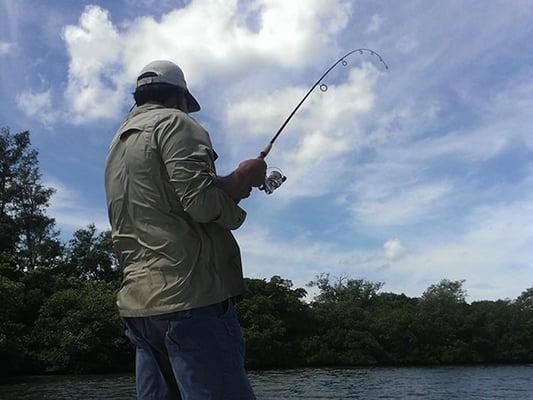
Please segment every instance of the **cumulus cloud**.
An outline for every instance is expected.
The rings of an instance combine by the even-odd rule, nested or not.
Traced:
[[[420,238],[415,249],[399,262],[399,267],[403,272],[403,278],[395,284],[402,286],[402,281],[420,282],[418,286],[421,292],[426,282],[436,281],[444,276],[453,279],[466,279],[466,286],[474,299],[493,299],[517,296],[531,282],[530,275],[531,261],[533,257],[533,227],[523,221],[525,215],[533,215],[532,197],[530,192],[526,200],[475,207],[464,221],[465,229],[462,233],[458,231],[451,237],[435,235],[431,238]]]
[[[423,230],[410,235],[408,250],[397,236],[386,240],[381,247],[364,246],[360,248],[348,248],[325,236],[318,239],[303,235],[288,239],[279,237],[265,227],[250,226],[236,232],[242,246],[246,272],[250,276],[267,277],[278,274],[293,280],[298,285],[303,285],[319,272],[329,272],[334,275],[347,274],[351,276],[386,282],[388,290],[405,293],[412,296],[418,296],[430,285],[445,277],[451,279],[466,279],[466,286],[471,300],[515,297],[528,287],[533,256],[533,226],[524,222],[524,216],[533,215],[532,194],[530,189],[522,198],[515,201],[472,207],[464,217],[457,217],[451,227],[447,227],[441,222],[427,236]],[[531,174],[526,184],[533,181]],[[460,230],[456,224],[462,225]]]
[[[373,88],[380,73],[369,63],[360,68],[352,68],[349,72],[347,81],[337,85],[333,84],[329,85],[328,90],[332,95],[328,97],[328,93],[320,93],[318,89],[298,112],[298,116],[291,120],[290,125],[291,130],[304,131],[323,131],[346,124],[352,125],[354,119],[357,115],[371,110],[375,99]],[[266,136],[271,133],[274,126],[284,119],[308,90],[308,86],[287,86],[280,89],[276,89],[269,93],[260,94],[235,102],[227,110],[227,119],[231,127],[238,126],[250,133],[257,135]]]
[[[385,20],[385,18],[378,14],[374,14],[371,18],[366,30],[367,33],[376,33],[380,31],[382,25]]]
[[[409,34],[400,38],[399,38],[396,44],[396,49],[402,53],[407,53],[405,54],[412,53],[419,45],[419,44],[417,40],[413,34]]]
[[[360,248],[347,249],[334,242],[323,239],[312,239],[305,235],[298,236],[288,239],[277,236],[264,227],[253,225],[237,231],[236,236],[242,249],[244,267],[246,275],[267,278],[273,275],[280,275],[292,280],[297,285],[302,287],[319,273],[326,272],[335,275],[347,274],[353,276],[376,280],[382,280],[386,277],[385,273],[388,268],[382,268],[388,261],[378,248],[374,251]]]
[[[348,207],[357,221],[368,227],[378,227],[382,229],[389,226],[402,225],[412,226],[424,222],[429,222],[440,218],[451,202],[456,190],[452,181],[448,180],[437,181],[434,176],[425,176],[424,171],[415,165],[383,161],[360,167],[359,178],[346,190],[350,197],[352,205]]]
[[[55,192],[52,196],[50,201],[49,214],[55,219],[58,226],[63,233],[69,233],[93,223],[100,230],[105,230],[110,229],[107,217],[104,211],[100,208],[95,208],[88,205],[79,191],[54,178],[49,178],[44,181],[44,186],[53,188]]]
[[[420,219],[429,220],[441,217],[441,215],[435,215],[434,210],[442,206],[442,199],[453,189],[448,183],[425,183],[402,187],[397,185],[395,189],[390,188],[383,193],[378,194],[374,192],[374,188],[361,188],[357,192],[360,197],[359,204],[352,209],[358,218],[368,223],[385,225],[408,224],[412,225],[420,222]]]
[[[25,91],[17,96],[17,106],[27,115],[37,119],[44,125],[49,127],[56,121],[59,116],[59,112],[53,108],[50,90],[41,92],[37,92],[35,93],[31,91]]]
[[[376,249],[372,251],[365,249],[352,250],[350,253],[345,251],[340,254],[342,257],[339,261],[339,265],[343,266],[347,266],[351,268],[353,273],[363,273],[375,275],[379,275],[383,272],[391,268],[392,264],[398,261],[408,253],[406,248],[404,247],[399,239],[395,238],[386,241],[383,245],[381,249]]]
[[[16,47],[14,43],[4,41],[0,41],[0,57],[5,56],[6,56],[12,52],[15,48]]]
[[[382,271],[391,267],[391,264],[398,261],[409,253],[398,238],[388,239],[383,245],[382,248],[369,251],[369,249],[360,249],[349,252],[344,251],[339,261],[339,265],[349,266],[353,268],[358,272],[363,271],[373,271],[374,273]]]
[[[280,195],[286,198],[310,195],[319,196],[325,193],[336,180],[330,179],[343,169],[339,158],[355,151],[365,143],[364,132],[360,129],[359,119],[373,109],[375,98],[374,88],[380,73],[373,65],[365,63],[360,67],[350,68],[346,82],[329,85],[328,93],[315,92],[291,121],[280,140],[284,145],[275,148],[276,158],[282,165],[290,165],[291,179],[287,183],[291,189]],[[226,116],[231,132],[248,132],[262,137],[265,142],[274,131],[274,127],[282,121],[307,91],[309,87],[297,86],[288,86],[283,89],[237,101],[228,108]]]
[[[69,74],[64,93],[56,105],[76,124],[116,118],[127,102],[137,73],[145,63],[157,58],[171,58],[183,66],[190,86],[209,111],[209,127],[222,163],[231,164],[257,151],[265,144],[321,71],[331,61],[361,38],[370,38],[392,67],[383,78],[375,67],[361,60],[339,68],[328,78],[329,92],[314,92],[289,125],[268,159],[269,165],[280,166],[290,179],[270,199],[268,214],[262,200],[250,199],[250,220],[257,224],[238,232],[248,276],[283,275],[302,285],[321,271],[387,281],[390,290],[416,295],[443,277],[466,280],[473,298],[494,298],[517,294],[531,278],[532,234],[524,216],[531,215],[531,180],[520,180],[528,161],[533,144],[531,132],[532,76],[526,60],[528,53],[516,50],[529,39],[531,14],[502,5],[472,6],[462,14],[453,13],[447,4],[437,6],[416,2],[417,20],[410,22],[412,6],[386,7],[372,16],[352,16],[352,2],[317,0],[303,2],[255,0],[250,2],[193,0],[183,7],[154,17],[146,16],[121,21],[100,6],[87,6],[77,23],[63,29],[69,57]],[[79,226],[90,222],[96,210],[76,205],[81,195],[60,185],[54,210],[64,226]],[[50,91],[26,91],[19,96],[19,107],[51,124],[58,115],[45,112],[53,109]],[[289,236],[303,225],[313,233]],[[493,182],[495,176],[510,183],[501,187]],[[258,203],[261,207],[260,215],[251,217]],[[498,159],[509,150],[509,158]],[[504,60],[513,59],[512,68]]]
[[[305,92],[306,87],[301,86],[296,87],[285,87],[280,90],[275,90],[271,93],[266,93],[257,95],[244,99],[240,99],[226,109],[226,119],[233,131],[237,131],[236,128],[240,128],[250,134],[268,138],[268,135],[272,133],[273,127],[280,123],[288,113],[298,102]]]
[[[100,118],[111,118],[117,115],[121,107],[121,99],[124,88],[117,73],[121,73],[116,66],[121,56],[119,34],[110,21],[108,12],[98,7],[89,6],[82,15],[77,26],[67,26],[64,31],[64,38],[70,57],[68,80],[65,96],[70,107],[70,112],[73,118],[72,122],[79,123]]]
[[[397,260],[402,257],[406,253],[406,249],[404,247],[401,243],[399,239],[395,238],[388,241],[384,243],[383,247],[386,259],[393,261]]]
[[[74,123],[82,123],[104,118],[117,117],[137,74],[144,64],[155,59],[169,59],[177,61],[186,72],[188,82],[194,87],[199,88],[208,81],[237,76],[245,70],[256,67],[304,68],[335,48],[335,35],[345,27],[349,18],[351,5],[344,1],[311,0],[304,3],[296,2],[259,0],[242,6],[236,1],[195,0],[184,7],[164,14],[159,20],[146,16],[123,22],[119,27],[112,22],[109,11],[97,6],[87,6],[77,25],[67,26],[64,31],[64,38],[70,57],[68,83],[65,95]],[[255,27],[249,22],[251,18],[255,21]]]

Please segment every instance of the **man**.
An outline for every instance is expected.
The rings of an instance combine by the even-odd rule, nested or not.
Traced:
[[[136,347],[136,384],[138,399],[255,399],[244,369],[244,344],[234,307],[235,298],[245,292],[239,248],[231,232],[243,224],[246,214],[237,203],[250,195],[252,187],[260,186],[265,180],[266,163],[257,159],[243,161],[234,172],[224,178],[216,175],[214,163],[217,157],[207,133],[189,114],[201,108],[188,89],[181,68],[169,61],[154,61],[141,70],[134,95],[136,105],[119,128],[111,144],[106,162],[105,177],[108,210],[114,247],[123,273],[117,304],[129,338]]]

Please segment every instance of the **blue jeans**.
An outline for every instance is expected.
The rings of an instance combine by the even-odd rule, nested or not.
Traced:
[[[216,400],[254,400],[255,398],[244,368],[244,342],[232,299],[224,302],[199,308],[150,317],[133,317],[123,318],[127,336],[136,347],[136,379],[137,395],[139,400],[168,400],[172,399],[195,400],[211,399]]]

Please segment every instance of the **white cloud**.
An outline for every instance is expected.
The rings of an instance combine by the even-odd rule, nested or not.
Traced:
[[[398,238],[394,238],[386,241],[383,245],[381,249],[377,249],[373,251],[366,249],[353,250],[350,252],[343,251],[339,264],[342,265],[351,267],[356,272],[367,272],[380,273],[392,267],[398,261],[409,253]]]
[[[354,276],[387,281],[387,289],[419,296],[426,287],[444,277],[467,280],[473,298],[513,297],[531,281],[532,235],[526,219],[531,213],[531,180],[516,183],[525,161],[501,159],[502,178],[493,173],[496,157],[507,154],[528,157],[533,145],[531,132],[532,76],[523,52],[516,49],[527,44],[531,14],[504,6],[472,7],[459,15],[445,4],[437,6],[417,3],[417,19],[408,19],[410,6],[386,7],[373,16],[351,14],[352,2],[316,0],[303,2],[258,0],[249,2],[194,0],[182,8],[154,17],[149,16],[120,21],[101,7],[87,6],[78,23],[64,29],[64,36],[70,58],[69,77],[65,85],[64,101],[55,104],[76,123],[86,123],[105,118],[117,118],[132,88],[136,74],[145,63],[156,58],[170,58],[182,65],[194,94],[205,97],[213,137],[222,162],[235,165],[238,159],[253,155],[267,141],[327,64],[361,38],[369,38],[392,67],[382,79],[376,69],[365,63],[334,71],[328,93],[315,92],[291,121],[268,159],[269,164],[280,167],[289,179],[269,203],[269,216],[263,207],[253,222],[268,229],[250,228],[238,233],[248,274],[267,277],[277,273],[302,285],[319,272],[348,273]],[[100,213],[83,206],[83,196],[64,187],[52,207],[63,227],[80,228]],[[50,92],[27,91],[19,96],[19,106],[53,124]],[[305,227],[310,234],[287,238],[290,232]],[[502,186],[493,183],[508,176],[512,182]],[[311,214],[324,204],[318,216]],[[102,214],[100,225],[108,224]],[[512,65],[501,61],[514,58]]]
[[[8,43],[10,45],[16,43],[21,43],[19,36],[20,36],[20,32],[19,25],[23,15],[24,15],[24,8],[20,2],[10,1],[0,1],[0,23],[2,27],[2,34],[5,35],[3,41]]]
[[[161,58],[174,60],[184,69],[189,84],[197,89],[207,82],[238,77],[242,72],[254,68],[267,68],[274,65],[283,68],[304,68],[335,49],[335,35],[345,27],[349,18],[351,7],[350,2],[342,1],[311,0],[304,2],[271,1],[259,0],[241,7],[237,1],[195,0],[183,8],[166,13],[158,20],[151,17],[140,17],[132,21],[124,21],[119,28],[112,23],[108,11],[96,6],[87,6],[77,25],[66,26],[64,36],[70,58],[68,86],[65,94],[74,123],[83,123],[102,118],[118,117],[118,113],[134,83],[135,78],[141,68],[150,61]],[[249,26],[247,20],[253,17],[257,20],[257,30]]]
[[[352,267],[352,272],[387,281],[387,289],[417,295],[442,278],[465,279],[472,299],[514,297],[531,284],[533,237],[531,230],[531,181],[515,182],[520,171],[507,172],[512,183],[493,186],[497,179],[487,166],[506,150],[516,148],[520,157],[533,148],[531,110],[533,106],[532,76],[522,52],[508,43],[527,43],[530,17],[498,7],[487,11],[487,24],[479,24],[475,10],[450,19],[446,7],[420,6],[423,17],[405,25],[401,15],[386,14],[391,30],[383,30],[378,42],[386,60],[390,57],[391,71],[367,91],[376,97],[370,110],[357,115],[357,125],[348,116],[325,123],[323,132],[354,126],[350,132],[357,143],[348,142],[349,153],[342,153],[313,138],[312,125],[333,107],[344,102],[332,88],[324,95],[316,93],[291,123],[272,154],[271,163],[282,166],[289,179],[276,194],[276,202],[300,194],[308,195],[334,193],[339,209],[350,209],[354,218],[347,229],[344,220],[336,220],[327,227],[342,225],[342,234],[336,238],[342,244],[351,235],[384,243],[389,238],[400,237],[399,247],[392,238],[386,247],[359,250],[333,246],[335,238],[324,234],[324,242],[301,239],[291,241],[278,249],[275,232],[261,239],[274,254],[280,254],[278,270],[286,269],[288,274],[309,273],[308,264],[284,259],[306,253],[308,249],[321,249],[314,264],[325,268],[328,263],[332,272]],[[243,100],[232,103],[236,108],[229,111],[228,118],[233,125],[264,140],[284,118],[298,97],[293,91],[300,87],[303,95],[306,88],[277,79],[274,92],[251,86],[240,96],[249,98],[260,92],[259,100]],[[507,70],[501,57],[514,55],[524,63]],[[277,260],[265,254],[252,260],[266,269]],[[327,251],[335,251],[342,265],[334,264]],[[501,171],[515,166],[505,158],[501,163]],[[285,220],[276,227],[282,233],[287,229]],[[328,97],[333,101],[327,107],[319,102]],[[390,269],[376,272],[382,265],[391,265]],[[404,241],[409,248],[400,256]],[[307,139],[309,148],[301,146]]]
[[[350,69],[346,82],[338,84],[330,84],[327,93],[322,93],[317,89],[289,123],[272,152],[272,163],[290,166],[290,178],[285,185],[289,188],[278,196],[285,199],[301,196],[319,196],[329,191],[337,182],[334,177],[347,174],[342,161],[342,157],[354,152],[367,142],[358,120],[373,109],[375,100],[374,87],[380,74],[376,68],[370,64],[364,63],[362,67]],[[288,86],[270,94],[258,95],[234,102],[227,110],[226,118],[231,132],[248,132],[262,137],[265,143],[273,133],[272,128],[283,120],[306,92],[309,88]],[[240,146],[245,146],[250,138],[242,137]]]
[[[39,92],[25,91],[17,96],[17,106],[27,115],[37,119],[44,125],[49,127],[56,121],[59,116],[59,112],[52,106],[51,94],[49,89],[48,91]]]
[[[383,280],[386,268],[382,268],[388,261],[384,256],[382,251],[373,252],[361,249],[344,249],[336,243],[321,239],[312,239],[304,235],[288,239],[281,238],[267,228],[259,227],[255,224],[236,231],[236,236],[242,251],[244,270],[245,275],[258,278],[268,278],[274,275],[279,275],[287,279],[291,279],[296,286],[303,287],[317,275],[324,272],[334,275],[347,274],[351,276],[375,280]]]
[[[358,223],[363,223],[366,227],[382,228],[398,225],[407,225],[412,226],[419,223],[437,220],[442,217],[442,212],[446,210],[450,203],[455,191],[453,182],[444,180],[439,182],[433,177],[425,177],[422,169],[418,169],[416,165],[391,162],[374,163],[360,167],[358,178],[346,191],[350,194],[352,204],[349,208]]]
[[[407,54],[412,53],[419,45],[418,40],[411,34],[406,35],[400,38],[399,39],[396,44],[396,48],[399,52]]]
[[[81,16],[78,26],[67,26],[64,31],[64,37],[70,57],[68,80],[65,96],[70,108],[73,124],[101,118],[111,118],[117,115],[121,107],[124,94],[120,92],[125,88],[117,79],[117,71],[115,66],[120,60],[121,56],[119,34],[110,21],[108,11],[90,5]]]
[[[340,206],[345,206],[348,202],[348,196],[345,194],[340,194],[335,197],[335,203]]]
[[[16,47],[17,46],[13,43],[4,41],[0,41],[0,57],[6,56],[12,52]]]
[[[531,260],[533,260],[533,225],[524,222],[524,217],[533,215],[532,197],[529,193],[526,200],[476,207],[464,222],[464,233],[457,231],[451,239],[446,235],[435,235],[431,238],[420,237],[414,249],[398,263],[397,268],[403,271],[404,278],[394,284],[398,286],[407,285],[408,280],[414,283],[411,288],[421,290],[430,282],[446,277],[453,279],[466,279],[466,287],[473,299],[493,299],[518,296],[522,290],[531,286]]]
[[[531,285],[531,261],[533,257],[533,226],[524,222],[525,216],[533,215],[533,204],[530,191],[524,200],[476,207],[464,218],[460,219],[461,228],[450,232],[440,223],[429,237],[422,232],[410,235],[408,250],[398,238],[387,239],[381,248],[347,248],[326,237],[312,240],[307,234],[288,239],[279,237],[267,227],[248,226],[236,234],[242,249],[245,272],[247,276],[267,278],[276,274],[292,280],[297,286],[302,286],[320,272],[328,272],[334,275],[347,274],[352,277],[364,278],[376,281],[385,281],[387,290],[412,296],[420,296],[427,287],[443,278],[458,280],[466,279],[465,287],[469,293],[471,301],[482,299],[514,298]]]
[[[533,215],[533,201],[521,201],[476,207],[462,222],[462,230],[453,232],[435,232],[430,236],[422,234],[411,236],[408,251],[397,237],[384,242],[382,249],[357,248],[347,248],[327,239],[312,239],[307,236],[298,236],[287,240],[276,236],[275,232],[253,226],[237,231],[237,237],[242,248],[245,272],[247,276],[267,278],[276,274],[292,280],[297,286],[302,286],[320,272],[328,272],[334,275],[347,274],[351,276],[386,282],[388,291],[403,292],[411,296],[419,296],[427,287],[443,278],[456,279],[466,279],[465,287],[469,292],[470,300],[516,297],[530,285],[530,262],[533,257],[533,226],[524,223],[524,216]]]
[[[373,88],[380,73],[372,66],[366,63],[360,68],[350,68],[347,81],[338,85],[330,84],[326,93],[321,93],[317,87],[314,93],[308,98],[288,126],[292,131],[296,130],[305,132],[330,130],[331,127],[342,128],[353,126],[355,117],[372,109],[375,98]],[[267,137],[272,131],[272,127],[285,119],[310,87],[304,86],[288,86],[269,93],[259,94],[233,103],[227,110],[227,119],[230,126],[239,127],[250,133]]]
[[[260,136],[267,138],[272,132],[272,128],[279,124],[283,119],[305,94],[306,88],[298,86],[299,87],[285,87],[281,89],[277,89],[270,93],[261,94],[243,99],[239,99],[226,109],[227,114],[226,119],[233,131],[238,131],[237,127],[249,134]]]
[[[406,249],[401,243],[399,239],[395,238],[387,241],[383,245],[385,256],[388,260],[395,261],[397,260],[406,254]]]
[[[376,33],[380,31],[382,25],[385,20],[385,18],[378,14],[374,14],[371,18],[366,30],[367,33]]]
[[[101,208],[95,208],[88,205],[80,192],[53,178],[49,178],[44,181],[44,186],[54,188],[55,192],[50,200],[49,215],[55,219],[57,225],[63,233],[71,233],[88,225],[94,223],[97,228],[102,231],[110,229],[107,216]]]

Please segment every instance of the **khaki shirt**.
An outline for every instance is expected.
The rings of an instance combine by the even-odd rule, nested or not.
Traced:
[[[216,174],[214,163],[216,156],[207,132],[193,119],[181,111],[157,105],[144,105],[133,110],[118,130],[111,144],[106,161],[105,179],[108,213],[112,229],[113,245],[123,272],[123,278],[116,302],[121,316],[150,316],[209,305],[243,293],[245,289],[243,279],[239,247],[230,230],[237,229],[244,221],[246,214],[226,193],[213,185]]]

